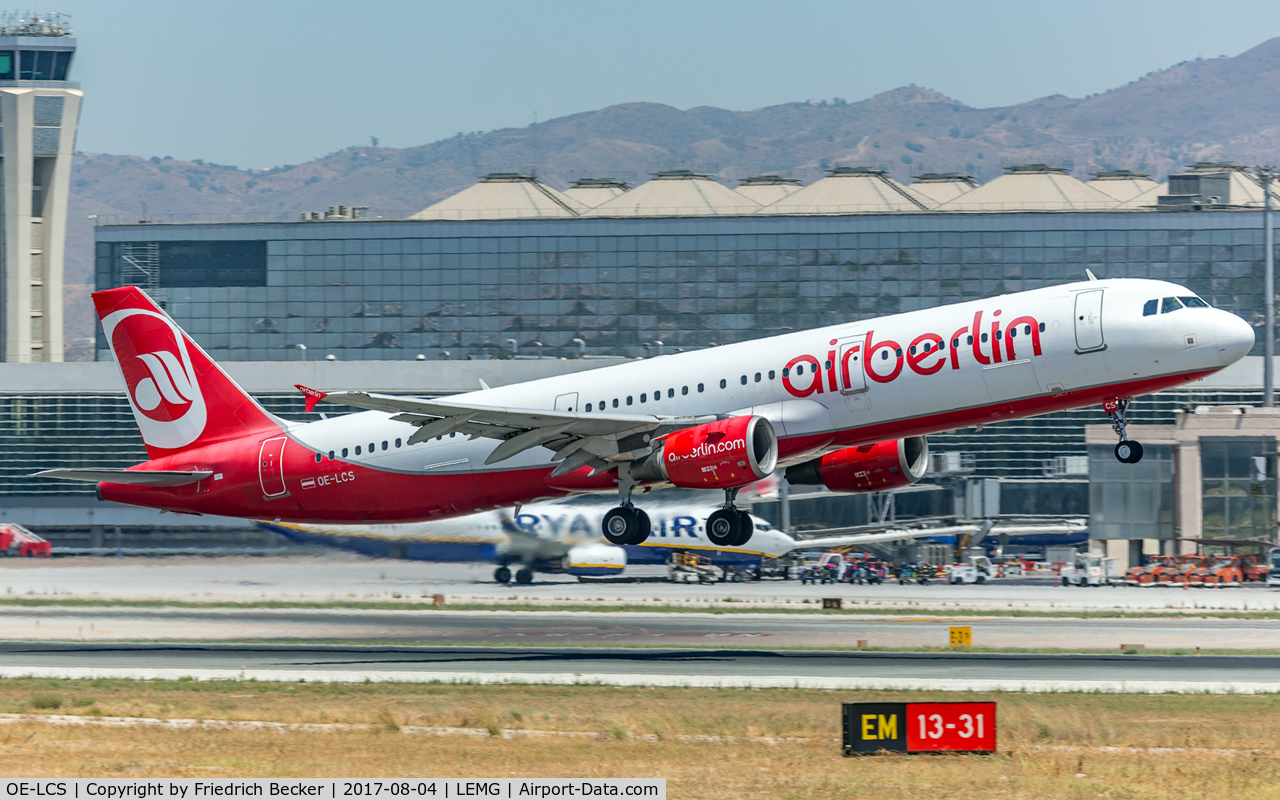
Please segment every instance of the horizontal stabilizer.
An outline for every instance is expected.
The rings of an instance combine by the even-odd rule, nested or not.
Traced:
[[[212,471],[177,471],[106,469],[87,469],[65,468],[46,470],[28,476],[97,483],[100,482],[157,487],[169,487],[186,485],[198,482],[213,475]]]

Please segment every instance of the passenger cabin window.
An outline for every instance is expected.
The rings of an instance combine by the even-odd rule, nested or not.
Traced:
[[[748,378],[746,375],[742,375],[740,379],[740,383],[743,385],[747,385],[748,383]]]
[[[361,446],[356,446],[355,449],[355,455],[360,455],[362,451],[361,450]]]
[[[332,461],[335,457],[335,452],[333,451],[329,451],[328,454],[328,459]]]
[[[315,455],[314,459],[316,463],[320,463],[322,460],[322,454],[318,452]]]
[[[341,455],[344,459],[348,457],[348,448],[343,448],[341,451]]]
[[[592,403],[588,403],[586,406],[586,412],[590,413],[592,411],[593,405]]]
[[[674,397],[675,396],[675,392],[674,388],[669,388],[667,391],[667,395],[669,399]],[[686,394],[687,392],[687,386],[686,388]]]
[[[773,369],[768,372],[768,377],[771,381],[776,379],[776,373]]]
[[[633,405],[633,397],[631,396],[627,396],[626,401],[627,406]]]
[[[386,450],[388,450],[389,446],[389,442],[385,440],[381,443],[381,449],[385,451]]]
[[[704,390],[704,384],[700,383],[697,386],[697,391],[701,394]]]
[[[1181,309],[1183,306],[1176,297],[1167,297],[1163,299],[1162,303],[1161,314],[1168,313]]]
[[[720,387],[721,389],[725,389],[727,385],[727,381],[725,379],[721,379],[720,382]]]
[[[647,393],[642,393],[640,396],[640,401],[641,403],[645,403],[647,399]]]
[[[687,395],[688,393],[688,386],[683,386],[681,391],[682,395]]]
[[[1179,300],[1188,308],[1207,308],[1210,306],[1207,303],[1198,297],[1194,296],[1188,297],[1180,297]]]
[[[396,438],[394,443],[396,448],[401,448],[402,446],[402,441],[400,438]]]
[[[1155,299],[1147,300],[1143,307],[1143,316],[1149,316],[1156,315],[1158,310],[1159,300]]]

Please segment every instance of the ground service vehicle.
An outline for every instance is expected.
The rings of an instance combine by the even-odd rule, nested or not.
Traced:
[[[949,583],[954,585],[975,583],[980,584],[993,580],[996,576],[996,568],[987,556],[969,556],[968,563],[951,565],[948,569],[947,579]]]
[[[1267,558],[1268,567],[1267,578],[1267,586],[1270,588],[1280,587],[1280,548],[1274,548],[1269,551]]]
[[[1076,556],[1074,564],[1063,567],[1060,573],[1060,581],[1063,586],[1107,586],[1121,583],[1123,579],[1117,559],[1104,557],[1093,553],[1081,553]]]
[[[926,473],[927,434],[1101,404],[1117,434],[1116,458],[1128,464],[1142,459],[1141,444],[1128,440],[1125,413],[1131,399],[1203,378],[1241,359],[1254,346],[1253,328],[1240,317],[1209,306],[1186,287],[1155,280],[1089,280],[671,355],[442,398],[418,398],[349,391],[328,393],[299,385],[309,412],[321,401],[363,408],[366,412],[295,424],[272,415],[237,386],[153,300],[134,286],[96,292],[92,297],[151,460],[127,469],[54,469],[39,475],[94,482],[103,500],[176,512],[315,523],[409,522],[447,518],[574,494],[616,492],[619,504],[603,518],[603,535],[614,545],[643,543],[652,532],[650,517],[633,503],[634,490],[671,486],[724,491],[724,505],[707,519],[707,539],[718,545],[742,546],[755,532],[748,515],[733,506],[739,489],[779,470],[791,483],[820,485],[837,492],[872,492],[910,485]]]

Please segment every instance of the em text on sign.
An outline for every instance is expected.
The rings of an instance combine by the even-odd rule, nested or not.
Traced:
[[[990,753],[996,750],[996,704],[992,702],[946,702],[938,703],[843,703],[844,751],[846,755],[886,752],[913,753],[941,752],[964,753]]]
[[[948,648],[963,647],[972,647],[972,628],[967,625],[962,627],[949,627],[949,639]]]

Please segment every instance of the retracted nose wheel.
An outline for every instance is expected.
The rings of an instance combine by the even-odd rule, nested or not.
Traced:
[[[1115,449],[1116,458],[1123,463],[1137,463],[1143,458],[1143,447],[1139,442],[1126,440],[1118,443]]]
[[[712,513],[707,519],[706,530],[709,541],[716,546],[736,546],[741,527],[741,519],[737,509],[723,508]]]

